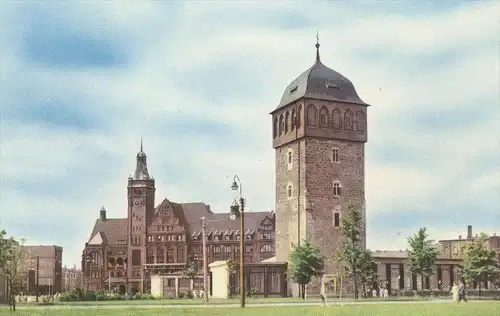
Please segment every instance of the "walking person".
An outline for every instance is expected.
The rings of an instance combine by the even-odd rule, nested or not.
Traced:
[[[463,279],[462,279],[458,287],[458,291],[459,297],[458,301],[459,303],[462,299],[464,302],[468,302],[467,301],[465,293],[465,284]]]
[[[459,294],[458,287],[457,283],[455,282],[454,282],[452,287],[451,290],[452,297],[453,301],[457,302],[458,303]]]

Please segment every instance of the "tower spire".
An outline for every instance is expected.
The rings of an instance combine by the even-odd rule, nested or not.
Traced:
[[[146,161],[147,157],[145,153],[143,151],[143,140],[141,136],[141,142],[140,151],[137,155],[137,164],[135,173],[134,178],[134,180],[141,180],[150,179],[150,178],[147,167],[147,163]]]
[[[320,62],[319,47],[320,47],[319,40],[319,29],[317,32],[316,39],[317,37],[317,42],[315,46],[316,48],[316,61],[319,62]]]

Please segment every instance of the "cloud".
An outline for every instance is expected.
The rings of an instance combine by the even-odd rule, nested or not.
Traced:
[[[362,99],[372,105],[368,110],[369,141],[366,146],[366,185],[368,225],[368,245],[372,248],[405,247],[405,238],[420,227],[428,225],[432,239],[454,238],[468,223],[491,234],[499,225],[500,189],[499,168],[500,154],[498,56],[498,2],[401,4],[392,2],[376,5],[353,2],[338,3],[244,2],[142,2],[45,4],[0,3],[3,22],[0,37],[1,96],[1,223],[10,234],[64,247],[64,264],[75,264],[103,204],[112,218],[126,215],[126,179],[133,170],[141,135],[144,139],[150,173],[156,178],[156,202],[166,197],[177,202],[204,201],[216,212],[225,212],[235,196],[229,187],[234,174],[240,175],[249,209],[258,211],[274,209],[274,152],[271,146],[271,121],[269,113],[276,107],[286,85],[314,63],[316,30],[320,29],[321,61],[351,79]]]

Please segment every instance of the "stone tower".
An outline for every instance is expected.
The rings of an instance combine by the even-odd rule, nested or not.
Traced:
[[[149,176],[146,159],[146,155],[143,151],[141,139],[141,147],[140,151],[137,155],[137,163],[134,175],[128,178],[128,228],[128,258],[127,263],[128,293],[132,293],[132,287],[138,290],[143,293],[141,278],[141,267],[146,261],[146,255],[147,229],[152,220],[155,198],[155,180]]]
[[[297,244],[308,238],[317,246],[326,257],[325,274],[336,274],[339,266],[334,259],[339,250],[341,217],[346,215],[350,204],[360,205],[364,228],[366,215],[365,206],[365,177],[364,146],[367,140],[367,104],[360,99],[352,83],[345,77],[321,63],[319,53],[319,43],[316,43],[316,62],[291,83],[286,89],[277,108],[272,112],[273,126],[273,147],[275,151],[276,179],[276,261],[288,261],[292,243]],[[319,283],[316,279],[308,288],[309,295],[319,294]],[[363,229],[363,241],[366,246],[365,229]]]

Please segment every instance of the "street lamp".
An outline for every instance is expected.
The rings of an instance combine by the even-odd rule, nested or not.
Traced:
[[[236,219],[238,214],[240,218],[240,284],[241,306],[242,308],[245,307],[245,299],[244,264],[244,241],[245,237],[244,224],[244,200],[242,196],[242,186],[239,177],[235,174],[231,188],[234,192],[239,189],[240,196],[239,198],[240,206],[236,201],[230,208],[231,210],[230,217]],[[241,211],[239,211],[239,207],[241,207]]]

